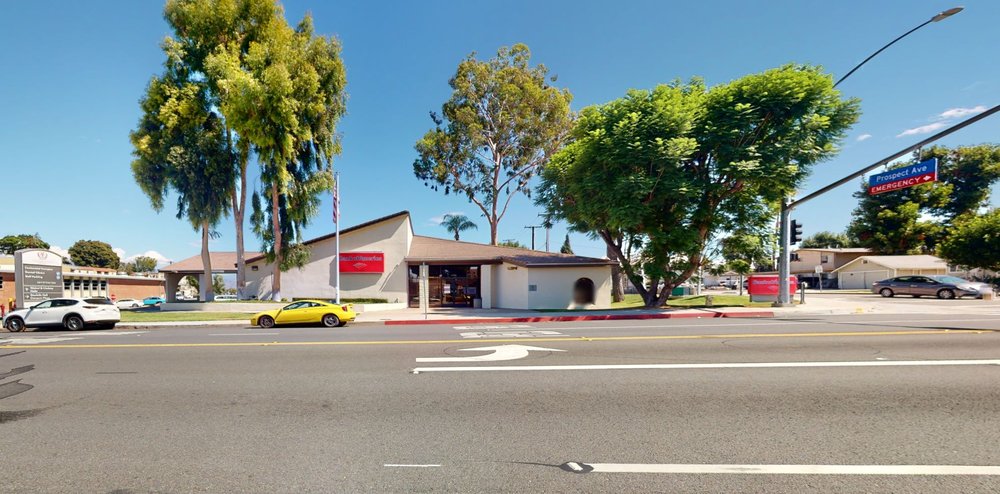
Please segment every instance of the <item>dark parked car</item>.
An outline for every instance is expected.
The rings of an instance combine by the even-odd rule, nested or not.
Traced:
[[[952,299],[966,296],[981,297],[984,292],[993,288],[988,284],[968,281],[957,277],[940,275],[911,275],[892,278],[873,283],[872,292],[877,293],[885,297],[892,297],[896,295],[910,295],[914,297],[929,296],[935,296],[942,299]]]

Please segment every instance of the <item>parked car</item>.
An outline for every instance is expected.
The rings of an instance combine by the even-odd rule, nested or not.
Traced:
[[[141,307],[143,304],[142,302],[136,299],[127,298],[125,299],[116,300],[115,305],[120,309],[132,309]]]
[[[312,324],[319,323],[327,327],[340,327],[355,320],[356,314],[352,304],[339,304],[318,300],[303,300],[292,303],[281,308],[262,312],[255,314],[250,320],[251,325],[267,328],[283,324]]]
[[[27,328],[44,327],[63,327],[69,330],[80,330],[87,326],[93,326],[109,329],[114,327],[120,320],[120,310],[111,300],[104,298],[62,298],[45,300],[28,308],[13,310],[2,319],[2,326],[12,332],[19,332]]]
[[[158,306],[166,301],[161,297],[156,296],[148,297],[143,300],[143,306]]]
[[[991,286],[985,283],[973,282],[952,276],[938,275],[913,275],[892,278],[872,283],[872,293],[877,293],[884,297],[892,297],[896,295],[910,295],[914,297],[929,296],[935,296],[942,299],[953,299],[967,296],[980,297],[988,290],[992,290]]]

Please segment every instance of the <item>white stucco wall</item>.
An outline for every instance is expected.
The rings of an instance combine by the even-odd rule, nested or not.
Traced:
[[[528,268],[522,267],[507,263],[494,266],[493,301],[493,308],[528,309]]]
[[[528,285],[535,285],[536,291],[528,291],[528,309],[559,309],[574,308],[603,309],[610,308],[611,300],[611,266],[597,266],[595,267],[552,267],[546,268],[532,267],[528,272]],[[579,307],[573,303],[573,291],[576,281],[581,278],[589,278],[595,285],[595,304],[584,307]]]
[[[385,272],[378,274],[341,273],[341,298],[384,298],[390,303],[407,301],[407,267],[404,261],[412,236],[408,217],[404,216],[341,235],[341,252],[384,252]],[[302,268],[283,272],[281,278],[281,297],[287,299],[308,297],[335,298],[335,239],[331,238],[309,245],[311,254],[309,263]],[[256,293],[259,299],[271,299],[271,275],[273,267],[262,260],[249,265],[247,272],[248,293]],[[253,271],[252,266],[258,266],[258,271]]]

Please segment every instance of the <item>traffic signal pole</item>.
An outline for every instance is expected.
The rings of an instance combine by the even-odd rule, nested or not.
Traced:
[[[790,215],[792,210],[798,206],[846,183],[852,181],[913,151],[921,148],[988,117],[1000,112],[1000,104],[899,151],[801,198],[793,201],[784,200],[781,207],[779,228],[780,239],[779,279],[780,277],[778,300],[773,304],[777,307],[788,307],[792,305],[791,296],[787,280],[790,275]]]

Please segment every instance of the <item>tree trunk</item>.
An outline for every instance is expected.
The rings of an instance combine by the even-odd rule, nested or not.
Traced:
[[[203,302],[210,302],[214,300],[214,292],[212,284],[212,268],[209,248],[210,226],[207,221],[202,224],[202,245],[201,254],[203,266],[203,279],[200,284],[201,292],[201,298]]]
[[[458,231],[456,230],[454,234],[455,241],[459,241],[460,239],[460,235]]]
[[[620,262],[616,253],[610,246],[607,246],[606,253],[608,258],[616,262],[611,268],[612,284],[612,290],[611,294],[612,298],[612,302],[622,302],[624,298],[623,283],[622,283]]]
[[[280,268],[282,257],[282,234],[280,224],[279,211],[280,213],[278,187],[276,182],[271,187],[271,195],[272,209],[271,213],[273,238],[273,246],[275,261],[272,276],[272,300],[277,301],[281,301],[281,268]]]
[[[236,242],[236,282],[237,300],[243,300],[246,298],[244,291],[246,282],[245,263],[244,232],[244,218],[246,199],[246,180],[247,164],[245,161],[240,164],[240,183],[238,192],[234,191],[232,195],[233,207],[233,215],[235,224]]]
[[[744,275],[743,274],[739,274],[739,296],[743,297],[743,279]]]
[[[490,222],[490,227],[491,245],[498,245],[498,221],[491,219]]]

